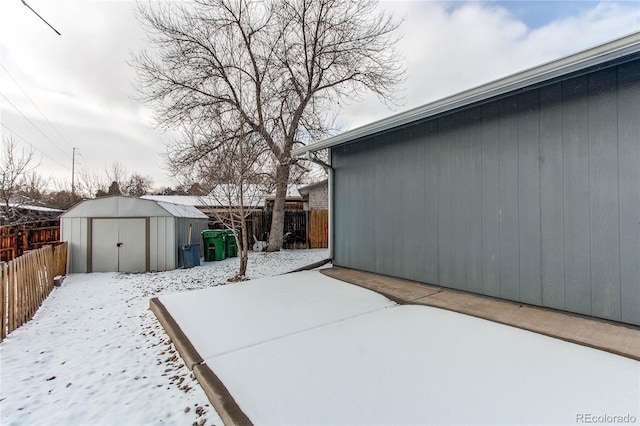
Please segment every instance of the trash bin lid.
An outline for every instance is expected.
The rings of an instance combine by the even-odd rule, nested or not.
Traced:
[[[214,238],[226,235],[226,231],[224,230],[206,230],[202,231],[202,236],[206,238]]]

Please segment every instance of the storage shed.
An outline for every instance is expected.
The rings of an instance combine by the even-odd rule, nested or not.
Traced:
[[[68,270],[72,272],[136,272],[169,270],[181,267],[183,263],[180,253],[180,246],[187,244],[190,231],[193,243],[200,243],[201,256],[203,249],[200,239],[201,231],[208,228],[208,217],[193,207],[137,198],[114,196],[87,200],[79,203],[61,216],[61,240],[69,242],[70,250]]]
[[[307,155],[328,148],[330,167],[331,249],[334,266],[342,266],[591,316],[640,325],[640,31],[595,47],[347,132],[294,151],[294,155]]]

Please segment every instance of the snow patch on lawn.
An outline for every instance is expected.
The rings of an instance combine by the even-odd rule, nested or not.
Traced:
[[[227,279],[236,273],[238,259],[234,258],[219,262],[208,262],[199,267],[155,273],[133,274],[100,273],[69,275],[60,288],[56,288],[31,321],[11,334],[0,345],[0,421],[1,425],[26,424],[53,424],[76,425],[123,424],[136,425],[161,424],[222,424],[217,414],[152,313],[148,309],[150,297],[225,284]],[[280,274],[328,257],[328,250],[297,250],[272,253],[250,253],[249,278],[256,278]]]

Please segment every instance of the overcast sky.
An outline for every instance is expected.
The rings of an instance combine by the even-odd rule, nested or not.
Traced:
[[[129,171],[151,176],[157,186],[173,185],[163,168],[161,154],[172,135],[152,128],[153,112],[135,100],[134,71],[126,64],[131,52],[144,49],[144,33],[133,14],[135,1],[99,1],[27,0],[28,4],[63,34],[58,36],[18,0],[0,0],[0,131],[3,137],[14,135],[20,143],[33,145],[40,160],[39,173],[71,183],[72,147],[79,147],[75,171],[102,171],[117,160]],[[402,105],[392,111],[379,103],[375,97],[363,96],[362,102],[341,107],[336,124],[340,129],[351,129],[401,111],[427,103],[537,65],[599,44],[640,29],[640,0],[621,1],[436,1],[380,2],[381,7],[405,19],[399,30],[403,37],[399,45],[407,70],[407,79],[402,90],[404,97]]]

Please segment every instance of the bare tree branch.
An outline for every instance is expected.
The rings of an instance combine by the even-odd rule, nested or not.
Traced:
[[[137,71],[140,99],[155,109],[157,125],[167,128],[187,128],[204,136],[210,126],[222,131],[215,131],[216,137],[187,138],[167,151],[173,175],[198,174],[198,163],[204,162],[228,141],[234,127],[241,123],[244,133],[268,150],[271,158],[269,164],[276,193],[269,249],[281,248],[284,219],[284,202],[292,168],[297,162],[290,156],[294,146],[308,143],[327,134],[332,128],[338,105],[359,99],[363,92],[373,92],[388,106],[397,102],[397,87],[405,77],[396,48],[397,38],[393,36],[400,23],[391,16],[377,11],[377,2],[373,0],[272,0],[196,0],[192,3],[152,4],[138,7],[138,17],[147,31],[152,50],[140,52],[132,57],[131,64]],[[244,139],[235,134],[236,143]]]

